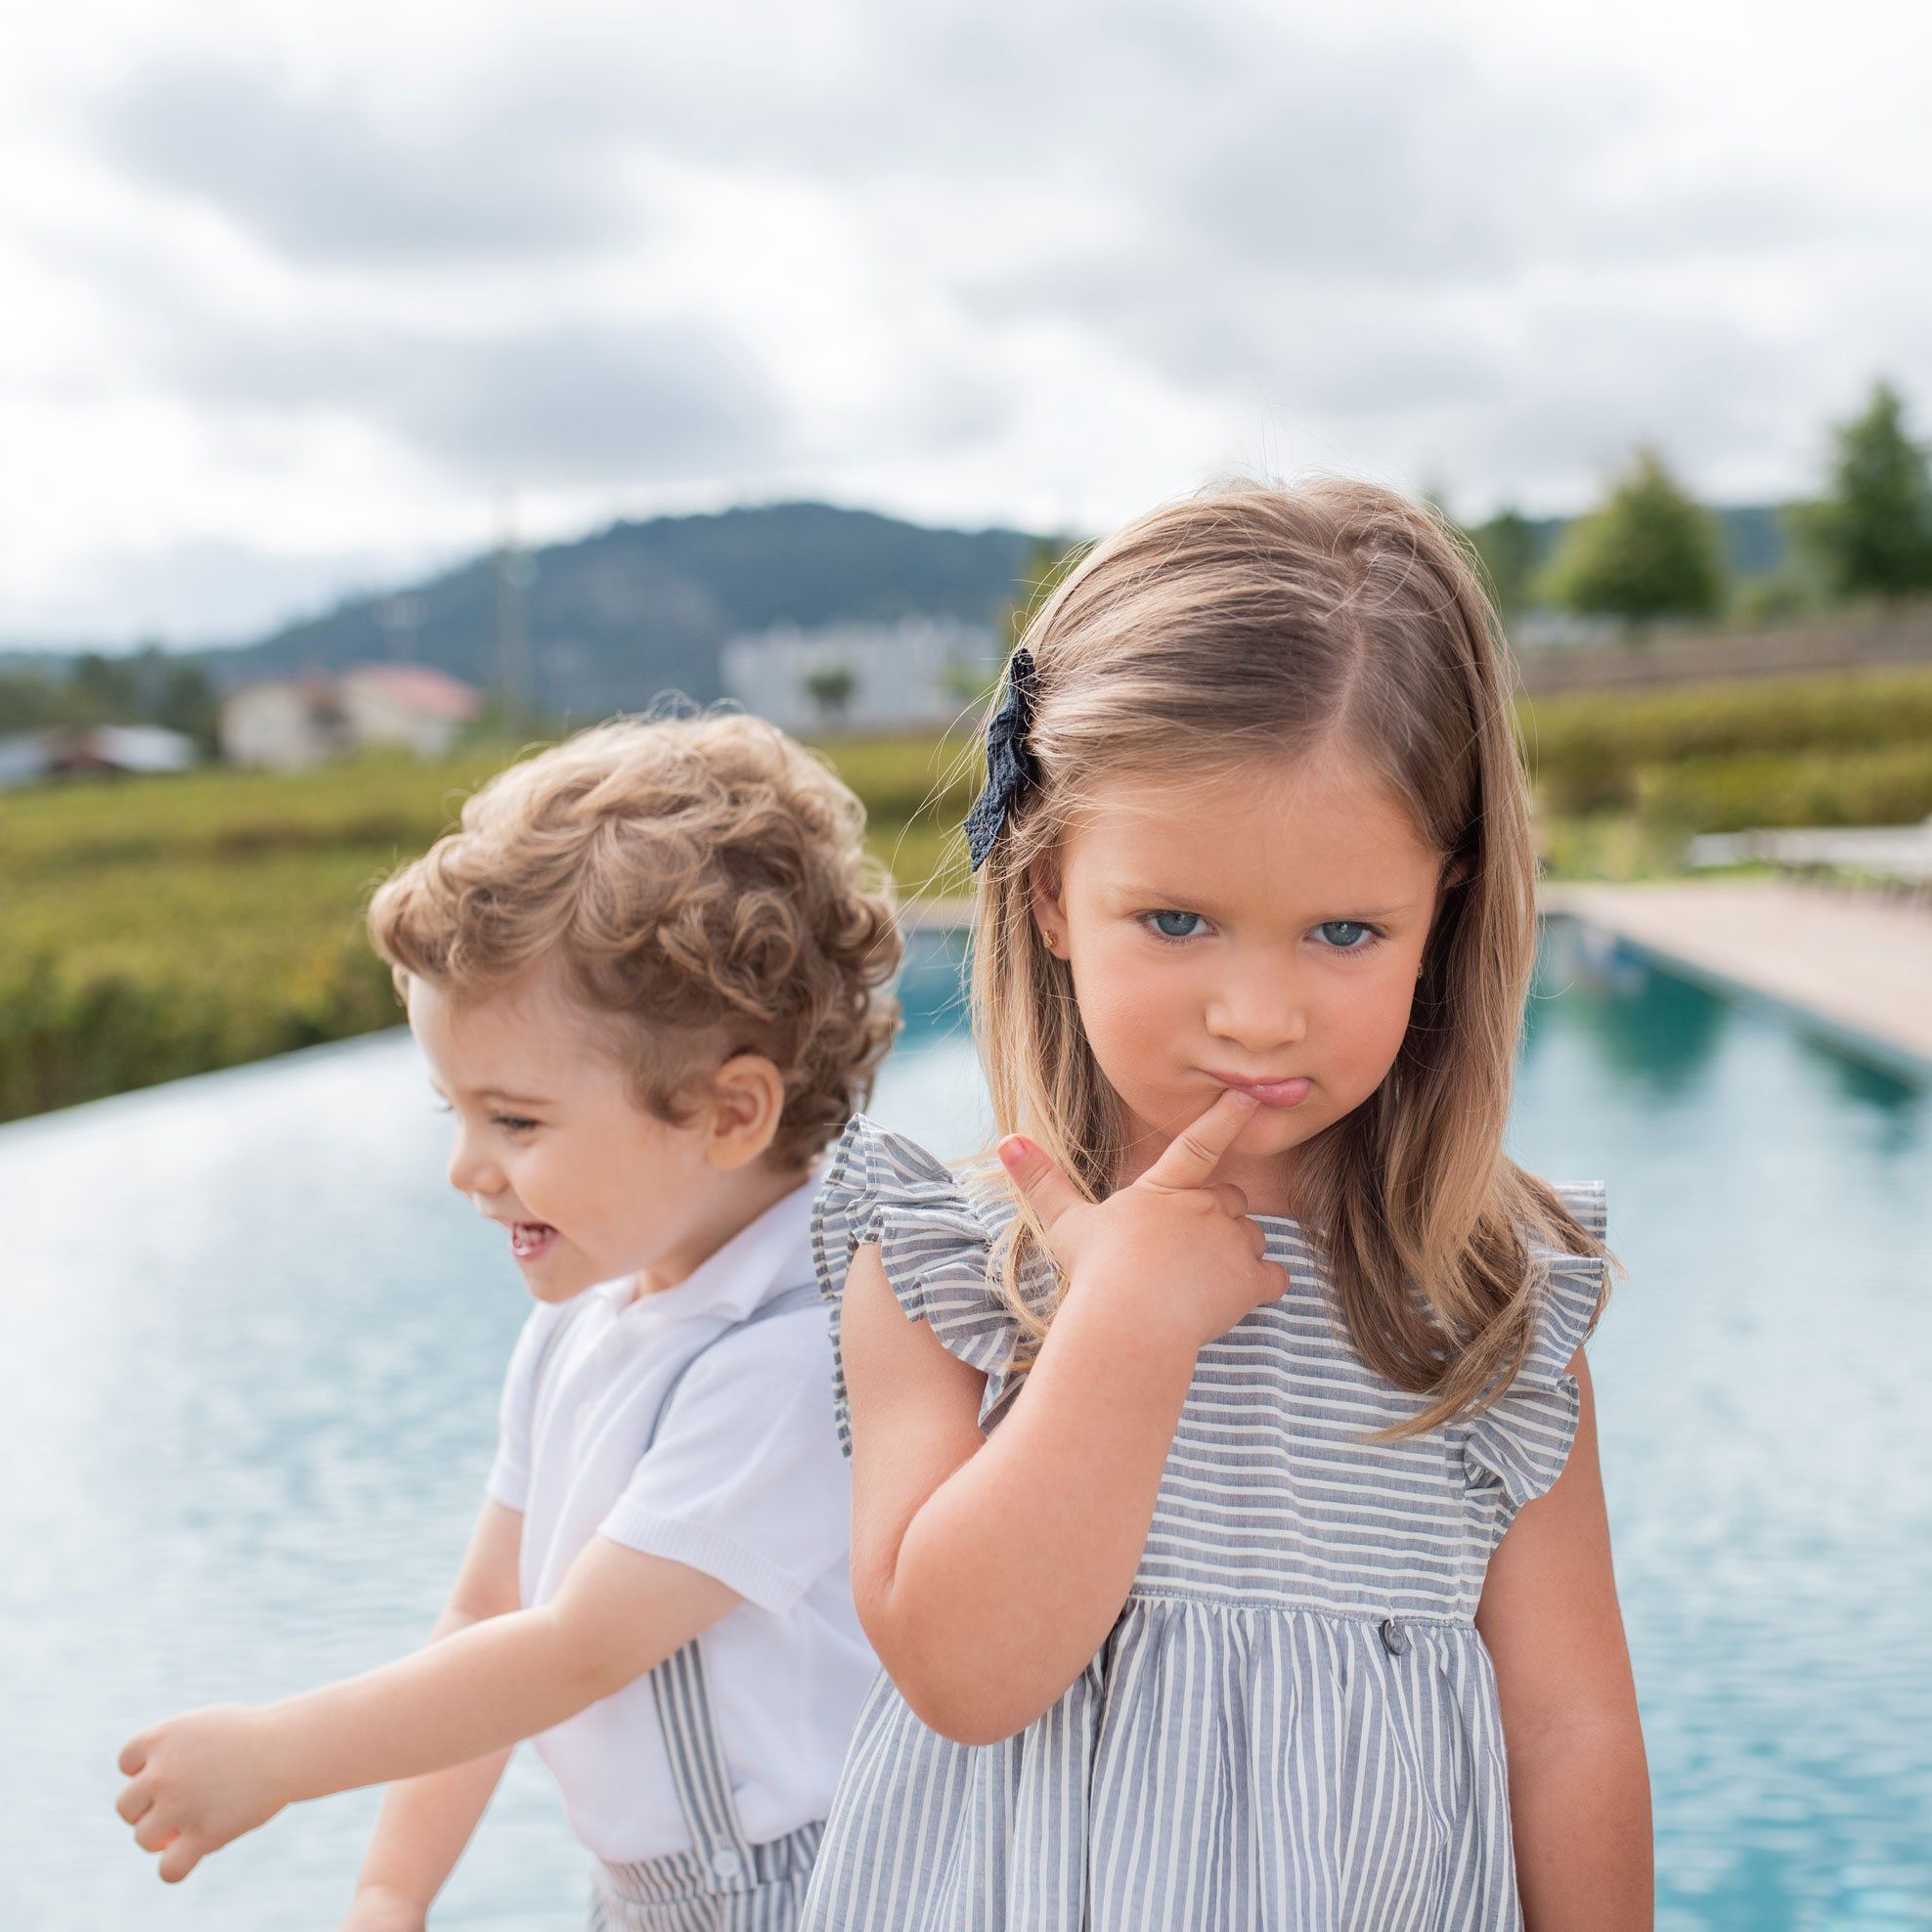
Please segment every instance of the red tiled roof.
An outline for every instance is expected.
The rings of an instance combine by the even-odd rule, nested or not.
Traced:
[[[482,695],[475,687],[429,667],[413,665],[361,665],[345,674],[345,680],[379,686],[384,692],[420,715],[468,722],[481,715]]]

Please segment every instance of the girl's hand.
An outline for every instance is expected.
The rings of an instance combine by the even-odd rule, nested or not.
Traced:
[[[426,1932],[426,1910],[395,1893],[377,1887],[359,1892],[337,1932]]]
[[[1265,1231],[1248,1216],[1247,1197],[1234,1183],[1213,1183],[1210,1176],[1259,1104],[1249,1094],[1230,1087],[1143,1174],[1101,1204],[1088,1203],[1033,1143],[1017,1134],[1000,1143],[999,1156],[1038,1216],[1055,1258],[1069,1275],[1070,1295],[1099,1292],[1132,1294],[1142,1305],[1136,1317],[1171,1318],[1192,1353],[1287,1290],[1286,1268],[1265,1260]]]
[[[203,1857],[263,1823],[287,1802],[268,1713],[248,1706],[211,1706],[172,1718],[131,1738],[119,1754],[118,1767],[130,1779],[117,1800],[116,1811],[134,1829],[137,1844],[159,1855],[158,1875],[168,1883],[180,1882]]]

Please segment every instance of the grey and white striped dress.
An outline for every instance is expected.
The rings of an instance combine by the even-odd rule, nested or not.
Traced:
[[[1262,1216],[1270,1257],[1288,1265],[1289,1292],[1201,1351],[1130,1598],[1102,1650],[1050,1712],[1000,1744],[963,1747],[925,1728],[883,1675],[860,1714],[801,1916],[801,1932],[1145,1932],[1183,1927],[1227,1932],[1488,1932],[1518,1925],[1503,1737],[1490,1660],[1471,1621],[1489,1559],[1516,1511],[1561,1472],[1575,1429],[1579,1391],[1566,1370],[1595,1310],[1605,1262],[1551,1252],[1532,1355],[1511,1391],[1480,1419],[1391,1443],[1362,1439],[1423,1406],[1361,1364],[1325,1296],[1323,1261],[1291,1219]],[[1006,1368],[1017,1328],[984,1276],[988,1243],[1010,1207],[970,1193],[925,1149],[860,1116],[841,1139],[813,1210],[816,1266],[834,1316],[853,1251],[874,1241],[903,1309],[988,1379],[981,1427],[994,1427],[1020,1384]],[[1583,1224],[1602,1235],[1602,1189],[1564,1192]],[[851,1449],[842,1381],[837,1391],[842,1436]]]

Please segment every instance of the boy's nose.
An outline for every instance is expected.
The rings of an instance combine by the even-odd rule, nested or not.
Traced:
[[[490,1163],[470,1149],[466,1137],[459,1135],[451,1153],[447,1176],[451,1186],[465,1197],[499,1194],[503,1189],[503,1177]]]

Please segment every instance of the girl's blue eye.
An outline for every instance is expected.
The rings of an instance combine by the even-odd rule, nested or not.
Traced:
[[[1363,922],[1337,920],[1323,923],[1316,929],[1327,944],[1339,950],[1363,950],[1362,941],[1374,937],[1373,929]]]
[[[1169,909],[1153,912],[1145,916],[1154,922],[1155,928],[1163,938],[1171,941],[1181,941],[1195,936],[1192,932],[1173,932],[1160,922],[1166,921],[1199,921],[1203,916],[1189,912]]]

